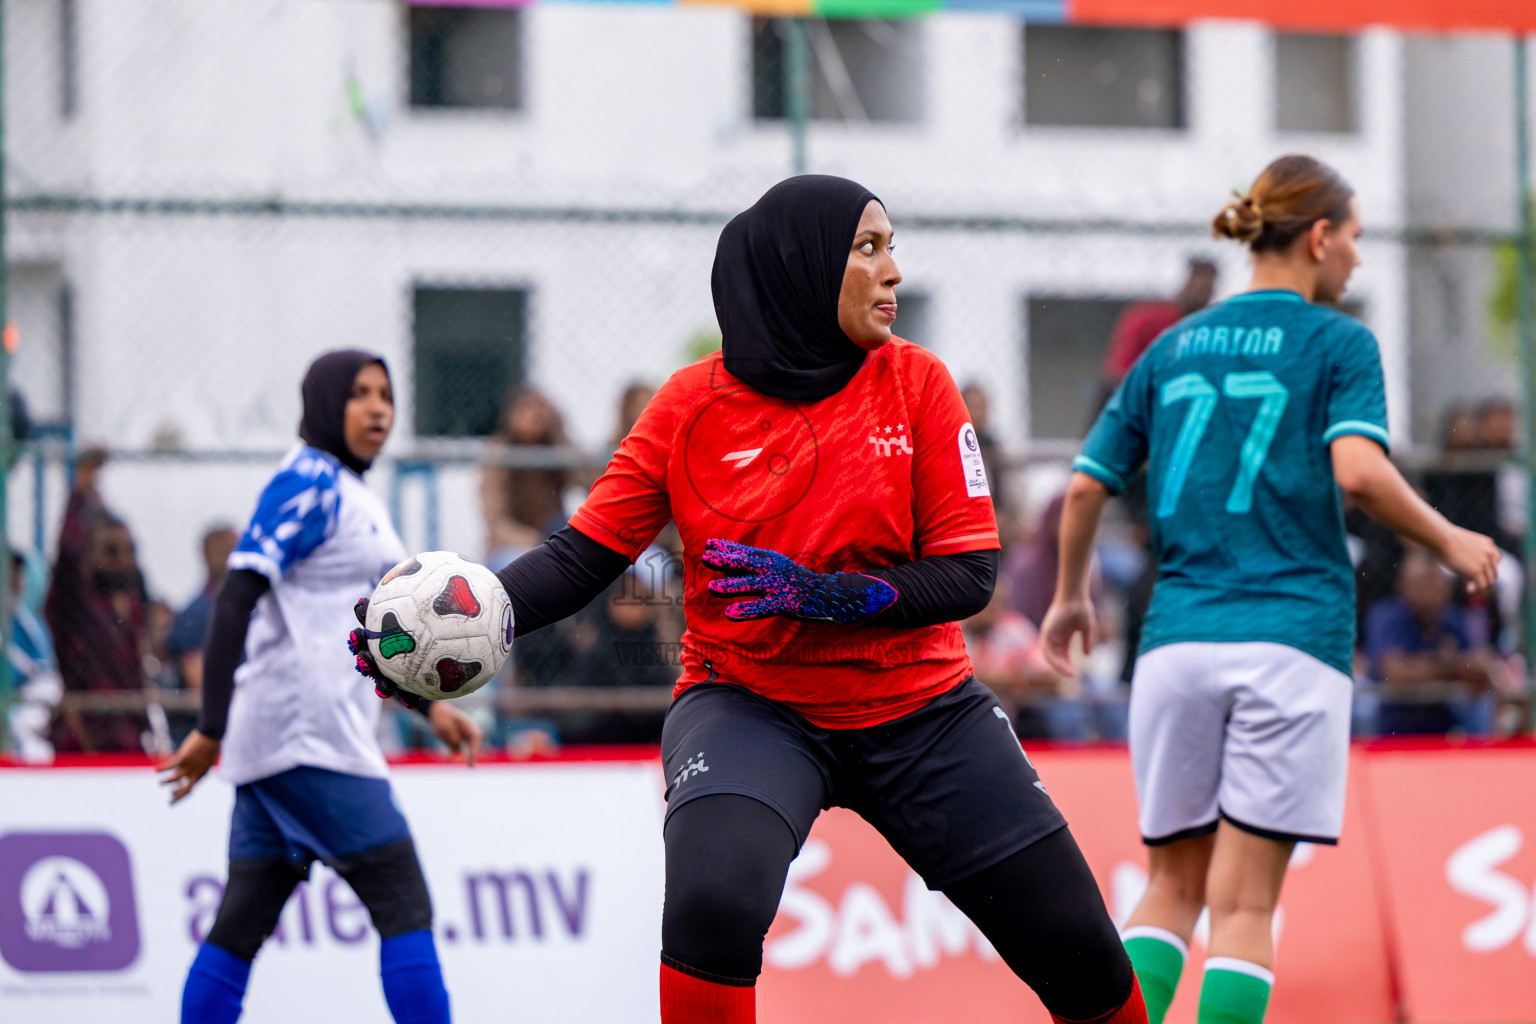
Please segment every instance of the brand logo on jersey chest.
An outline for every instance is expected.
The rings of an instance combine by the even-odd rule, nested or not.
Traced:
[[[889,426],[876,427],[867,441],[874,446],[876,457],[890,457],[903,454],[912,455],[914,451],[909,442],[905,424],[897,424],[894,428]]]
[[[752,463],[762,451],[762,447],[757,447],[728,453],[720,458],[722,462],[732,462],[738,470]]]

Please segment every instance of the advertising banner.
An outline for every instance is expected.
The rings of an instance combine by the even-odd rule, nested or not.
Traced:
[[[1536,892],[1536,750],[1494,749],[1378,751],[1370,759],[1373,806],[1379,835],[1383,882],[1388,894],[1407,1020],[1414,1022],[1526,1022],[1536,1019]]]
[[[793,867],[780,912],[765,946],[765,974],[759,990],[759,1019],[764,1022],[878,1020],[885,1024],[937,1024],[962,1019],[1050,1023],[1043,1006],[1012,974],[971,924],[941,895],[929,892],[875,831],[848,811],[824,813]],[[1358,785],[1353,784],[1344,834],[1339,848],[1301,845],[1294,856],[1276,923],[1278,981],[1267,1020],[1274,1024],[1377,1024],[1395,1019],[1381,912],[1373,885]],[[1145,889],[1147,856],[1136,829],[1135,795],[1128,755],[1123,749],[1051,750],[1031,755],[1044,783],[1067,817],[1117,922],[1124,922]],[[1194,1024],[1209,922],[1202,918],[1168,1024]],[[1354,784],[1363,770],[1357,758]]]
[[[1536,1001],[1536,803],[1536,747],[1355,751],[1341,845],[1297,847],[1275,922],[1277,984],[1268,1019],[1273,1024],[1380,1024],[1401,1018],[1426,1024],[1530,1021]],[[460,766],[410,764],[394,770],[395,793],[414,830],[435,904],[437,941],[458,1022],[654,1024],[662,883],[662,779],[655,759]],[[0,769],[0,1019],[7,1024],[175,1021],[185,971],[218,909],[232,791],[210,779],[183,805],[170,809],[146,766]],[[778,917],[767,937],[758,1018],[764,1024],[933,1024],[972,1019],[1047,1024],[1045,1010],[968,920],[906,867],[872,828],[848,811],[824,813],[790,873]],[[284,1024],[308,1020],[388,1021],[377,976],[377,941],[366,912],[340,878],[320,867],[292,898],[253,971],[245,1021]],[[1045,786],[1066,814],[1116,921],[1123,923],[1146,886],[1146,851],[1138,840],[1132,772],[1124,749],[1054,749],[1032,754]],[[1202,920],[1168,1024],[1193,1024],[1209,925]]]
[[[631,763],[402,767],[394,772],[395,795],[412,826],[434,900],[439,949],[457,1022],[603,1021],[654,1024],[662,877],[660,776],[653,761]],[[62,1021],[162,1024],[176,1020],[186,969],[213,919],[222,891],[232,789],[209,778],[183,804],[171,809],[148,768],[0,770],[0,1019],[9,1024],[57,1024]],[[250,1022],[389,1021],[378,978],[378,942],[366,912],[340,877],[319,866],[288,902],[277,931],[256,960],[243,1019]]]
[[[1383,936],[1381,908],[1373,882],[1362,790],[1368,763],[1358,752],[1353,758],[1344,827],[1338,847],[1299,844],[1294,852],[1274,924],[1277,981],[1266,1020],[1270,1024],[1377,1024],[1394,1019],[1388,952]],[[1041,753],[1035,760],[1052,794],[1069,819],[1118,924],[1124,922],[1145,889],[1147,856],[1137,831],[1133,781],[1128,754],[1122,750]],[[1209,928],[1208,914],[1198,923],[1178,994],[1166,1020],[1170,1024],[1194,1024]]]

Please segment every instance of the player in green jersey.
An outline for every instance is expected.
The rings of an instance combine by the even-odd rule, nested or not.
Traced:
[[[1163,334],[1137,362],[1094,426],[1077,461],[1063,512],[1058,590],[1042,629],[1048,658],[1069,673],[1072,636],[1089,645],[1094,629],[1086,577],[1103,505],[1144,467],[1159,576],[1141,636],[1130,707],[1130,740],[1144,842],[1150,847],[1150,884],[1122,933],[1156,1024],[1172,999],[1198,916],[1209,906],[1211,930],[1199,1015],[1202,1024],[1256,1024],[1263,1019],[1272,980],[1271,920],[1294,843],[1336,843],[1342,819],[1347,765],[1355,594],[1342,517],[1341,492],[1390,528],[1427,548],[1475,589],[1492,585],[1500,555],[1490,539],[1452,525],[1419,498],[1387,459],[1389,443],[1381,362],[1375,338],[1363,325],[1333,310],[1359,260],[1360,208],[1353,191],[1334,170],[1307,156],[1285,156],[1265,169],[1251,189],[1216,215],[1214,233],[1249,245],[1254,268],[1249,290],[1181,321]]]

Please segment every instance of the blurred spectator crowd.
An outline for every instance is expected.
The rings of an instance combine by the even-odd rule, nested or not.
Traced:
[[[1428,500],[1456,524],[1491,535],[1506,554],[1494,594],[1470,596],[1425,551],[1407,546],[1356,509],[1345,509],[1350,548],[1357,571],[1356,733],[1365,736],[1413,734],[1507,735],[1531,730],[1531,715],[1520,638],[1524,570],[1518,556],[1525,521],[1523,478],[1513,466],[1518,417],[1509,401],[1492,398],[1450,410],[1436,458],[1406,471]],[[200,590],[178,606],[151,596],[129,526],[105,504],[96,484],[109,456],[101,449],[79,455],[53,561],[13,555],[14,623],[10,647],[9,745],[22,758],[44,760],[56,752],[168,751],[196,724],[195,699],[155,699],[196,692],[201,682],[201,646],[237,530],[214,523],[196,541],[207,572]],[[1045,664],[1037,632],[1055,589],[1065,467],[1006,457],[990,425],[988,391],[972,382],[961,388],[987,464],[1004,545],[992,602],[961,625],[977,676],[1009,704],[1022,737],[1070,740],[1122,740],[1138,633],[1156,579],[1145,507],[1136,485],[1112,504],[1093,565],[1099,636],[1074,677],[1064,677]],[[656,743],[667,696],[680,670],[677,654],[683,629],[681,541],[671,526],[606,595],[573,618],[520,639],[501,678],[463,703],[487,728],[490,742],[515,753],[539,752],[564,743]],[[537,389],[522,386],[508,394],[481,473],[486,563],[497,569],[561,527],[595,478],[595,469],[508,468],[500,457],[509,447],[568,446],[561,412]],[[1159,332],[1212,299],[1216,269],[1197,259],[1174,299],[1129,306],[1106,345],[1099,390],[1101,404]],[[385,745],[400,750],[432,743],[419,716],[388,714]],[[621,397],[610,442],[617,447],[654,391],[636,382]],[[63,697],[71,692],[101,695],[84,706]]]

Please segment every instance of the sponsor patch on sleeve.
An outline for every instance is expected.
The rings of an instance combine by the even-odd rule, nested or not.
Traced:
[[[957,440],[964,481],[968,497],[990,497],[990,491],[978,438],[971,423],[964,423],[960,429]]]

